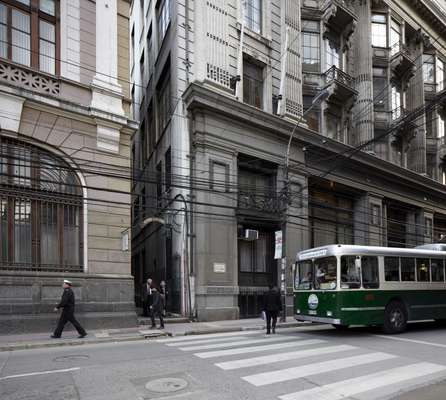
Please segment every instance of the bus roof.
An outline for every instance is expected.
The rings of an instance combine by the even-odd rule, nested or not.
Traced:
[[[397,248],[373,246],[349,245],[335,244],[337,245],[331,245],[323,246],[302,251],[297,253],[297,261],[330,256],[343,255],[375,255],[398,256],[438,257],[446,257],[446,251],[442,251],[429,249],[413,248]]]

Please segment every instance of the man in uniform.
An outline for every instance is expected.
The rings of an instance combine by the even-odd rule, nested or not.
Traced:
[[[69,280],[64,280],[63,286],[64,290],[60,303],[54,308],[55,313],[61,308],[63,309],[61,314],[59,320],[57,327],[54,332],[51,338],[60,338],[65,325],[67,322],[71,322],[74,327],[75,327],[79,334],[79,338],[84,338],[87,334],[85,330],[75,318],[74,316],[75,302],[75,298],[74,293],[71,288],[72,284]]]

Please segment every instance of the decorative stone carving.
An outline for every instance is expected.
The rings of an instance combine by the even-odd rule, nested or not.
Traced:
[[[55,95],[59,95],[60,91],[60,82],[55,79],[51,79],[40,74],[26,69],[23,69],[17,66],[1,61],[0,64],[0,80],[5,82],[31,90],[46,94]]]

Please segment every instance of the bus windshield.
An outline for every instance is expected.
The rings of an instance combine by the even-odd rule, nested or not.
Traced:
[[[336,288],[337,270],[337,262],[336,257],[326,257],[317,259],[313,262],[309,260],[299,262],[296,270],[295,283],[295,288],[299,290],[309,290],[314,287],[316,289],[331,290]]]

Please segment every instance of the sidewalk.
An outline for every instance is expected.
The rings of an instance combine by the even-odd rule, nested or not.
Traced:
[[[69,330],[65,330],[61,339],[53,339],[49,338],[50,332],[46,333],[7,335],[0,335],[0,351],[6,351],[30,349],[48,347],[71,346],[100,343],[144,340],[161,336],[171,336],[196,335],[210,333],[230,332],[244,330],[260,330],[265,328],[264,321],[258,318],[254,319],[230,320],[211,322],[198,322],[166,323],[166,328],[162,330],[154,329],[149,329],[147,325],[143,325],[133,328],[89,331],[88,336],[82,339],[77,339],[77,332]],[[311,324],[307,322],[298,322],[292,317],[288,317],[286,322],[278,322],[277,329],[304,326]]]

